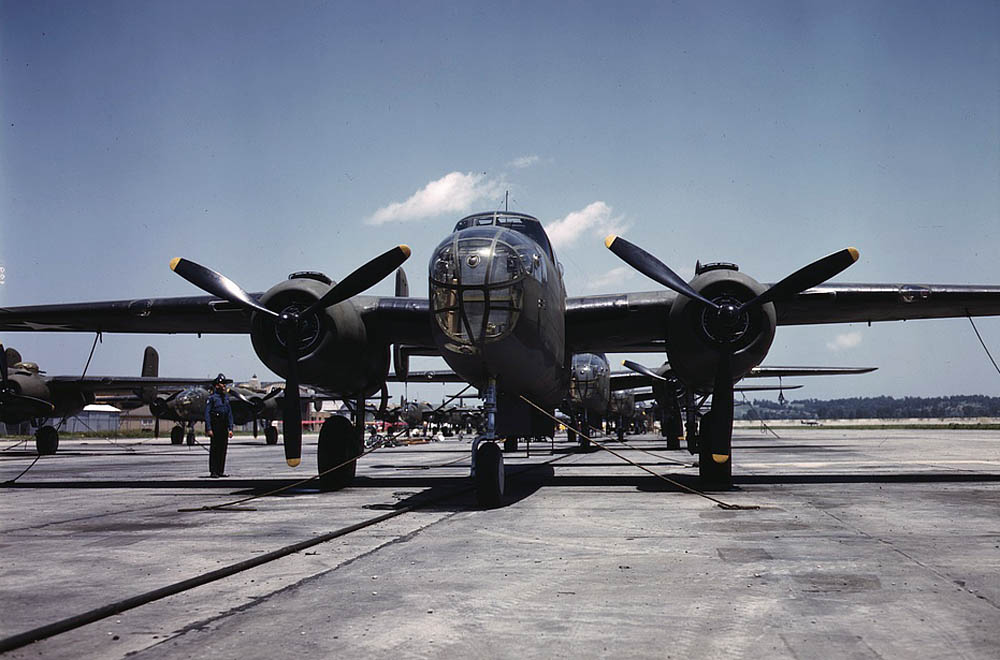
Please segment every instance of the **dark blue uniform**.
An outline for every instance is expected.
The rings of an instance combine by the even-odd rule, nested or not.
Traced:
[[[211,476],[224,476],[224,471],[228,446],[229,432],[233,429],[234,425],[232,410],[226,394],[213,391],[206,404],[205,415],[206,429],[211,429],[209,464]]]

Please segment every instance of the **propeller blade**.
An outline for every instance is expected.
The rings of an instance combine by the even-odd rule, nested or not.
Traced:
[[[798,270],[780,281],[755,298],[740,306],[737,314],[755,305],[762,305],[775,300],[790,297],[817,285],[821,284],[835,276],[856,262],[860,255],[856,248],[850,247],[822,258]]]
[[[688,283],[655,257],[639,247],[620,237],[612,234],[605,238],[605,246],[626,263],[651,279],[678,293],[699,301],[714,309],[718,309],[718,305],[697,293]]]
[[[666,382],[667,379],[654,371],[643,365],[629,360],[624,360],[622,363],[625,367],[639,374],[647,376],[655,380]]]
[[[376,257],[358,268],[338,283],[319,299],[299,315],[306,318],[320,309],[324,309],[360,293],[375,285],[398,268],[411,254],[410,248],[405,245],[399,245]]]
[[[279,314],[261,305],[237,284],[228,278],[212,270],[194,262],[179,257],[171,260],[170,267],[173,271],[202,290],[219,297],[239,306],[278,318]]]
[[[288,333],[286,337],[286,344],[288,351],[288,372],[284,392],[283,402],[284,450],[287,464],[291,467],[297,467],[301,460],[301,448],[302,426],[298,378],[298,352],[299,330],[297,323],[289,323],[288,328]]]
[[[717,463],[723,464],[730,459],[733,419],[733,382],[730,361],[730,354],[725,351],[720,351],[713,390],[711,411],[712,421],[709,442],[713,460]]]
[[[388,403],[389,394],[387,385],[384,381],[381,388],[380,397],[380,404],[378,410],[378,416],[380,419],[384,419]]]
[[[261,401],[266,401],[279,395],[284,391],[280,388],[276,388],[265,394]]]
[[[256,415],[253,419],[252,427],[253,437],[256,439],[258,436],[258,421],[256,417]]]

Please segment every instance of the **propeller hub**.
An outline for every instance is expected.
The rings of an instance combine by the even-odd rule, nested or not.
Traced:
[[[297,329],[298,341],[298,347],[300,355],[307,353],[320,338],[320,322],[317,314],[313,313],[302,317],[301,312],[306,309],[306,305],[296,302],[285,307],[280,313],[274,327],[276,340],[280,346],[287,349],[287,339],[293,328]]]
[[[705,308],[702,314],[702,326],[707,336],[714,341],[723,344],[731,344],[740,340],[746,333],[749,326],[749,315],[744,311],[740,311],[741,301],[731,296],[724,296],[713,300],[718,306],[717,309]]]

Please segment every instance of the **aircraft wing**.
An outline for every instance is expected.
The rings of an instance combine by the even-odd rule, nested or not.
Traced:
[[[172,334],[246,334],[250,328],[250,315],[230,303],[212,296],[157,298],[29,306],[0,309],[0,331],[49,331]],[[778,325],[821,324],[1000,315],[1000,286],[889,284],[842,284],[818,286],[775,303]],[[568,298],[566,312],[566,347],[572,352],[664,352],[669,310],[678,293],[663,290]],[[430,328],[429,301],[425,298],[358,296],[350,299],[370,327],[389,343],[434,349]]]
[[[869,322],[1000,315],[1000,286],[895,284],[829,284],[815,287],[775,303],[778,325],[794,325]],[[572,352],[664,352],[668,317],[671,305],[678,294],[665,290],[659,291],[575,297],[567,299],[566,322],[567,345]]]
[[[0,308],[0,331],[40,331],[175,334],[247,334],[250,330],[250,315],[229,302],[212,296],[152,298]],[[348,302],[356,306],[365,322],[389,343],[408,344],[416,349],[434,346],[430,331],[429,301],[424,298],[382,297],[358,295]],[[249,294],[256,299],[261,293]]]
[[[449,370],[436,370],[416,371],[410,370],[405,378],[400,378],[392,371],[385,380],[388,382],[403,382],[416,383],[420,382],[433,383],[465,383],[465,381],[453,371]]]
[[[737,385],[733,388],[735,392],[774,391],[786,391],[800,389],[804,386],[799,384],[778,387],[775,385]],[[640,391],[634,393],[634,401],[639,402],[655,399],[655,394],[651,391]]]
[[[840,375],[858,375],[868,373],[877,370],[877,367],[838,367],[816,366],[769,366],[761,365],[750,370],[743,378],[764,378],[787,377]],[[624,390],[651,385],[652,379],[648,376],[630,371],[613,372],[610,377],[610,385],[612,391]],[[779,389],[776,387],[765,386],[765,389]],[[784,389],[794,389],[792,386]]]
[[[55,376],[46,378],[46,384],[52,392],[65,391],[77,391],[97,393],[106,393],[128,391],[136,391],[146,388],[156,388],[179,389],[192,386],[207,386],[211,379],[207,378],[176,378],[154,377],[127,377],[87,376],[83,378],[76,376]]]

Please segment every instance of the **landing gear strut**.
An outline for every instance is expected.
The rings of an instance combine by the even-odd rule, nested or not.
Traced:
[[[473,442],[472,471],[477,500],[480,505],[487,508],[499,506],[502,501],[505,483],[505,472],[502,452],[495,441],[497,396],[495,379],[490,378],[484,394],[485,430],[484,434]]]

